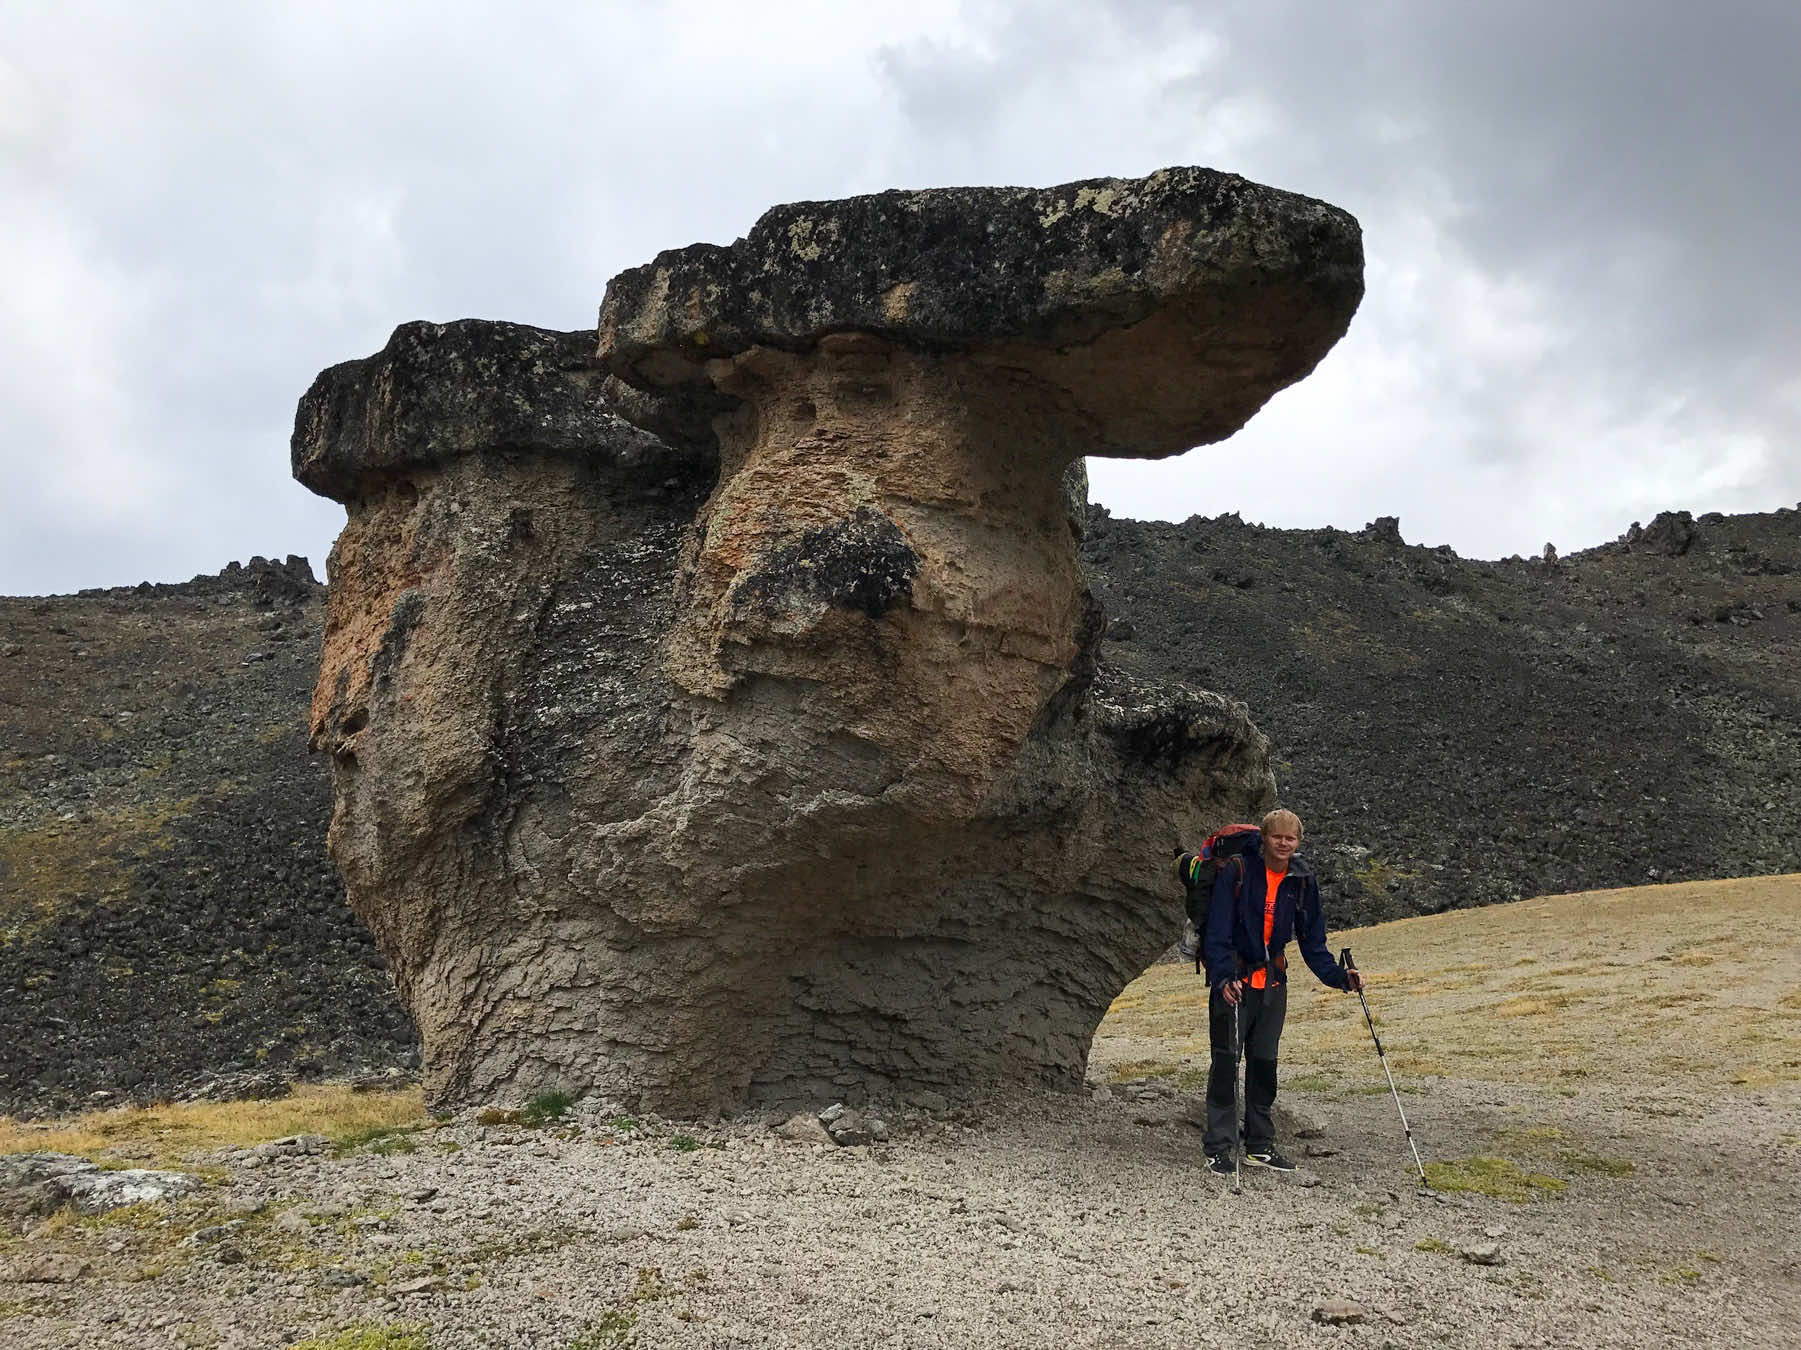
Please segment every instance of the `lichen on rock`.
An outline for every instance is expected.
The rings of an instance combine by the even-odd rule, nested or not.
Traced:
[[[332,850],[422,1032],[427,1093],[441,1105],[587,1091],[669,1112],[1030,1082],[1079,1085],[1092,1030],[1113,997],[1167,942],[1174,904],[1163,868],[1171,846],[1265,803],[1272,789],[1263,739],[1230,699],[1136,685],[1096,662],[1103,621],[1077,560],[1083,454],[1165,455],[1228,434],[1279,388],[1306,373],[1344,330],[1362,289],[1356,222],[1329,207],[1202,169],[1053,188],[900,193],[774,209],[734,246],[680,249],[613,281],[595,334],[555,334],[508,324],[406,325],[378,355],[327,370],[300,404],[293,448],[295,475],[350,510],[331,562],[331,611],[312,716],[314,744],[334,757]]]

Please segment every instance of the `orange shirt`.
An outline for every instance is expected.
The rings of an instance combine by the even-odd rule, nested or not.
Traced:
[[[1265,866],[1266,888],[1263,931],[1263,939],[1266,951],[1272,937],[1278,888],[1286,873],[1286,869],[1280,872],[1271,871]],[[1267,969],[1261,967],[1252,973],[1248,984],[1253,988],[1262,989],[1267,986]]]

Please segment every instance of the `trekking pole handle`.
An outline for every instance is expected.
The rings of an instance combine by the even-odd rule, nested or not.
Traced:
[[[1357,969],[1354,962],[1350,948],[1346,947],[1341,950],[1339,962],[1341,968],[1348,971]]]

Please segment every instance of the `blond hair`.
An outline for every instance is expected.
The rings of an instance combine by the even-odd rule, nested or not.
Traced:
[[[1276,808],[1265,815],[1262,819],[1260,829],[1265,833],[1292,833],[1298,838],[1304,837],[1304,828],[1300,819],[1294,812],[1285,808]]]

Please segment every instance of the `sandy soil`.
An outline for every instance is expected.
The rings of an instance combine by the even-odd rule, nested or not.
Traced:
[[[50,1252],[86,1259],[89,1272],[67,1284],[0,1280],[0,1343],[10,1347],[323,1344],[351,1346],[922,1346],[1528,1346],[1801,1345],[1801,1185],[1801,877],[1580,896],[1405,921],[1351,934],[1416,1133],[1436,1179],[1518,1184],[1522,1203],[1475,1191],[1422,1194],[1355,1000],[1296,990],[1283,1094],[1324,1132],[1293,1144],[1303,1175],[1247,1174],[1242,1195],[1204,1174],[1191,1111],[1206,1050],[1196,1045],[1193,973],[1161,966],[1125,992],[1096,1041],[1092,1078],[1119,1084],[1089,1099],[1010,1099],[940,1117],[895,1112],[893,1142],[856,1149],[788,1142],[757,1121],[676,1124],[593,1114],[543,1130],[458,1123],[376,1141],[413,1152],[276,1158],[211,1153],[222,1182],[194,1199],[79,1223],[62,1216],[0,1247],[8,1275]],[[1326,1300],[1355,1300],[1363,1321],[1338,1328],[1314,1320]],[[1458,1250],[1493,1243],[1503,1264],[1475,1265]]]

